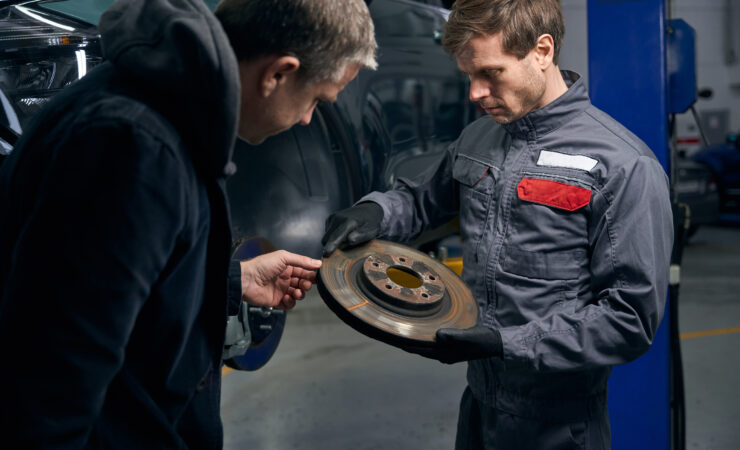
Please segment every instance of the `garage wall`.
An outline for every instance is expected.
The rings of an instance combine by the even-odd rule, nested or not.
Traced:
[[[711,88],[715,95],[710,99],[699,99],[695,106],[706,126],[710,139],[716,142],[722,140],[727,131],[740,132],[740,0],[672,0],[670,10],[671,17],[683,19],[696,30],[697,85],[699,89]],[[698,137],[698,131],[690,114],[684,114],[677,119],[679,137],[685,141],[683,147],[691,152],[693,148],[690,144],[691,136]]]
[[[723,142],[727,132],[740,132],[740,0],[668,0],[668,13],[670,17],[683,19],[696,30],[697,85],[699,89],[709,88],[714,92],[711,99],[700,98],[695,106],[700,115],[710,142],[717,143]],[[561,53],[560,68],[576,70],[588,79],[587,6],[587,0],[561,0],[566,26],[566,34]],[[691,112],[677,116],[677,148],[689,155],[700,148],[699,131]]]
[[[560,55],[559,67],[562,69],[574,70],[582,75],[588,84],[588,56],[587,33],[587,0],[561,0],[561,5],[564,17],[566,29],[564,40]]]

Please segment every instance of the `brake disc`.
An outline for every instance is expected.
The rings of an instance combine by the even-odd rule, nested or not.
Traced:
[[[347,249],[339,249],[324,259],[318,277],[318,287],[321,297],[334,313],[346,323],[367,336],[398,347],[410,346],[434,348],[435,332],[441,328],[453,328],[464,329],[476,325],[478,318],[478,306],[470,290],[456,274],[440,262],[414,249],[392,242],[375,240],[363,245]]]

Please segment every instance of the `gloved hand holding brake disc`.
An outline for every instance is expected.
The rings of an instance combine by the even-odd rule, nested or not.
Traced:
[[[326,221],[325,230],[325,234],[322,239],[323,253],[326,257],[343,244],[356,245],[372,240],[378,235],[383,217],[383,210],[376,202],[364,202],[351,207],[337,212],[329,216]]]
[[[480,325],[465,329],[443,328],[436,331],[435,347],[431,348],[405,347],[406,351],[437,360],[446,364],[451,364],[459,362],[494,357],[503,357],[503,347],[500,333],[496,330]]]

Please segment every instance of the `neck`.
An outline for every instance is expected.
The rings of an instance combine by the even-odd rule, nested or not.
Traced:
[[[257,63],[253,61],[239,61],[241,95],[241,99],[239,125],[239,137],[244,140],[250,143],[254,142],[253,129],[259,117],[259,111],[263,108],[262,97],[259,93],[259,67]]]
[[[541,107],[549,104],[569,90],[557,65],[551,65],[545,72],[545,92],[541,101]]]

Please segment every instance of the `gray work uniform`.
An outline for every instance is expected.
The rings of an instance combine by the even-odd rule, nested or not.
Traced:
[[[468,126],[421,183],[400,178],[388,193],[373,192],[360,200],[377,202],[384,211],[380,237],[401,242],[413,238],[426,228],[437,226],[459,214],[463,251],[463,278],[474,294],[480,307],[482,324],[500,331],[503,341],[504,357],[469,361],[468,384],[476,400],[501,413],[551,422],[580,422],[605,412],[607,382],[612,366],[635,359],[649,349],[663,314],[666,299],[673,228],[667,176],[649,147],[613,119],[591,104],[583,81],[577,73],[562,71],[569,90],[553,102],[512,123],[500,125],[485,116]],[[507,448],[506,442],[496,448]]]

